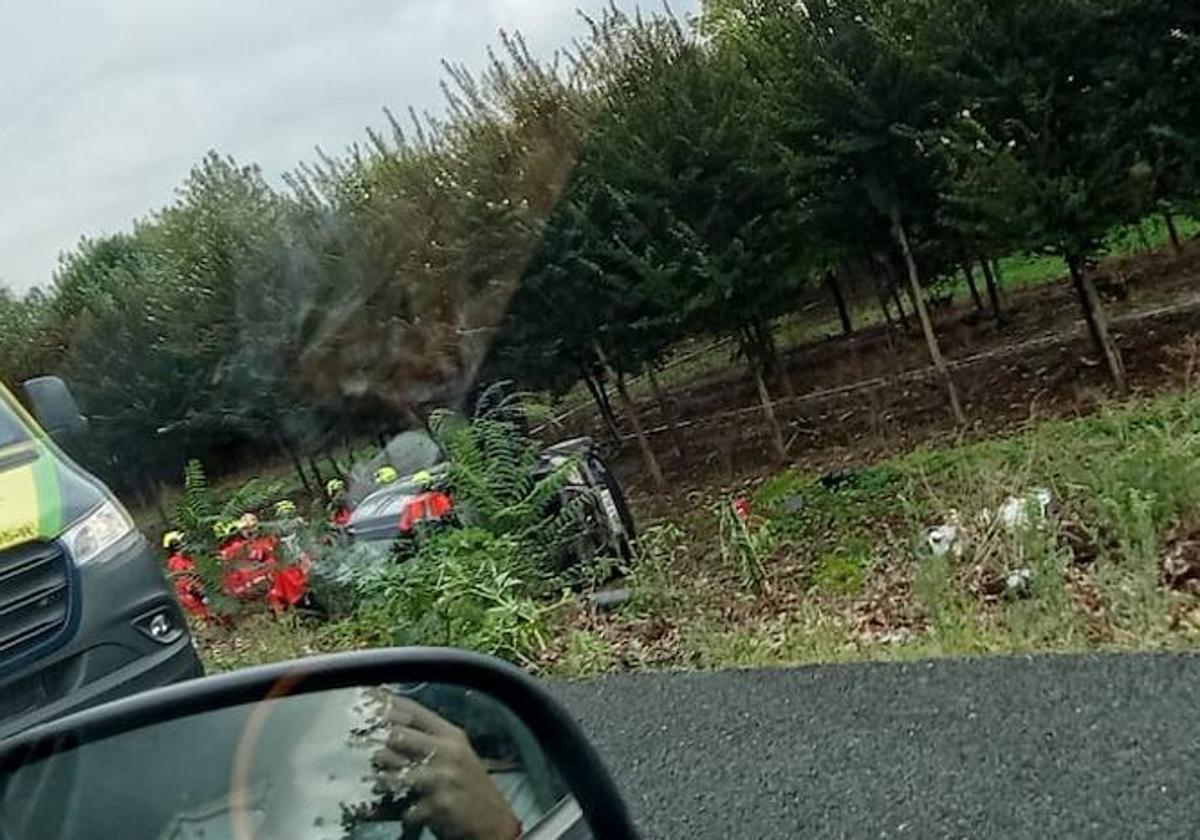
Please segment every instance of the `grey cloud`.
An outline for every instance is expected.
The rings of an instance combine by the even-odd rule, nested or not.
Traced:
[[[259,165],[273,178],[312,156],[315,145],[334,151],[362,139],[365,126],[382,124],[381,108],[438,110],[442,58],[480,68],[499,28],[522,31],[535,51],[546,56],[584,30],[575,9],[596,12],[608,0],[306,0],[241,2],[209,0],[77,0],[4,4],[0,11],[0,284],[19,290],[49,283],[57,254],[84,236],[126,228],[132,219],[166,203],[191,166],[210,148]],[[671,5],[680,14],[692,13],[700,0],[678,0]]]

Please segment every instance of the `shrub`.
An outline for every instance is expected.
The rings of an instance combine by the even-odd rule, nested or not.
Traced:
[[[541,447],[513,421],[500,415],[478,417],[469,421],[450,412],[438,412],[430,419],[431,428],[448,461],[448,486],[455,503],[456,515],[463,524],[499,536],[510,537],[522,546],[528,555],[546,569],[561,568],[564,557],[584,528],[588,513],[595,503],[587,492],[573,494],[560,505],[561,492],[579,463],[567,458],[544,476],[535,475]]]
[[[414,556],[404,563],[386,565],[360,583],[360,619],[372,615],[377,622],[390,623],[388,630],[395,644],[464,647],[530,665],[546,644],[548,618],[558,603],[539,601],[536,595],[546,593],[549,583],[521,542],[512,535],[496,534],[480,528],[441,530],[421,540]]]

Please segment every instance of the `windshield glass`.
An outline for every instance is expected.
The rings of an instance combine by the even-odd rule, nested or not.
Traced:
[[[0,394],[0,449],[28,440],[28,432],[15,413],[7,404],[4,396]]]

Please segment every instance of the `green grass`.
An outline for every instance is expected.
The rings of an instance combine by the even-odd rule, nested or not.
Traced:
[[[1178,534],[1200,530],[1200,394],[1191,393],[1113,406],[1090,418],[1048,422],[1005,438],[957,446],[920,449],[833,482],[799,471],[780,472],[754,493],[749,531],[766,580],[747,581],[744,558],[724,543],[733,538],[725,528],[714,534],[715,513],[707,505],[673,523],[646,527],[640,556],[628,572],[634,598],[612,615],[566,608],[554,625],[542,666],[549,673],[572,678],[630,667],[722,668],[1003,653],[1190,648],[1200,642],[1200,598],[1168,589],[1160,580],[1160,561]],[[200,632],[206,664],[213,671],[383,643],[350,622],[316,625],[291,616],[260,615],[233,634],[214,626]],[[1049,517],[1013,531],[997,525],[995,515],[1008,496],[1048,488],[1055,499]],[[964,534],[961,551],[937,556],[925,544],[929,527],[956,521]],[[1028,587],[1007,593],[1002,581],[1019,570],[1028,575]],[[884,612],[873,626],[873,610]]]
[[[712,535],[676,527],[654,531],[655,545],[635,567],[633,603],[612,620],[604,636],[571,637],[564,660],[571,676],[610,670],[623,648],[625,664],[708,668],[755,667],[825,662],[1015,653],[1190,648],[1200,642],[1200,598],[1166,588],[1160,579],[1161,559],[1179,534],[1200,530],[1200,394],[1185,394],[1115,406],[1089,418],[1045,423],[1012,437],[959,446],[923,449],[879,464],[827,489],[816,475],[787,470],[763,484],[753,498],[757,529],[769,533],[768,585],[755,590],[741,583],[737,560],[714,548]],[[1053,493],[1050,517],[1013,530],[999,525],[995,513],[1008,498],[1043,486]],[[956,521],[964,534],[961,551],[937,557],[924,542],[929,527]],[[901,604],[895,626],[864,633],[864,619],[876,603]],[[673,647],[650,656],[640,635],[645,625],[674,627]],[[1029,576],[1027,588],[1008,591],[1005,579],[1016,571]]]

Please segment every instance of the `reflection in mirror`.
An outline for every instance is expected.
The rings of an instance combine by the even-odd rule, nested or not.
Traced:
[[[284,685],[271,700],[213,710],[160,723],[89,743],[25,765],[0,781],[0,836],[7,840],[34,838],[160,838],[166,840],[239,840],[254,838],[353,840],[500,840],[591,837],[580,811],[534,736],[511,710],[487,694],[453,685],[424,683],[347,688],[288,696]]]

